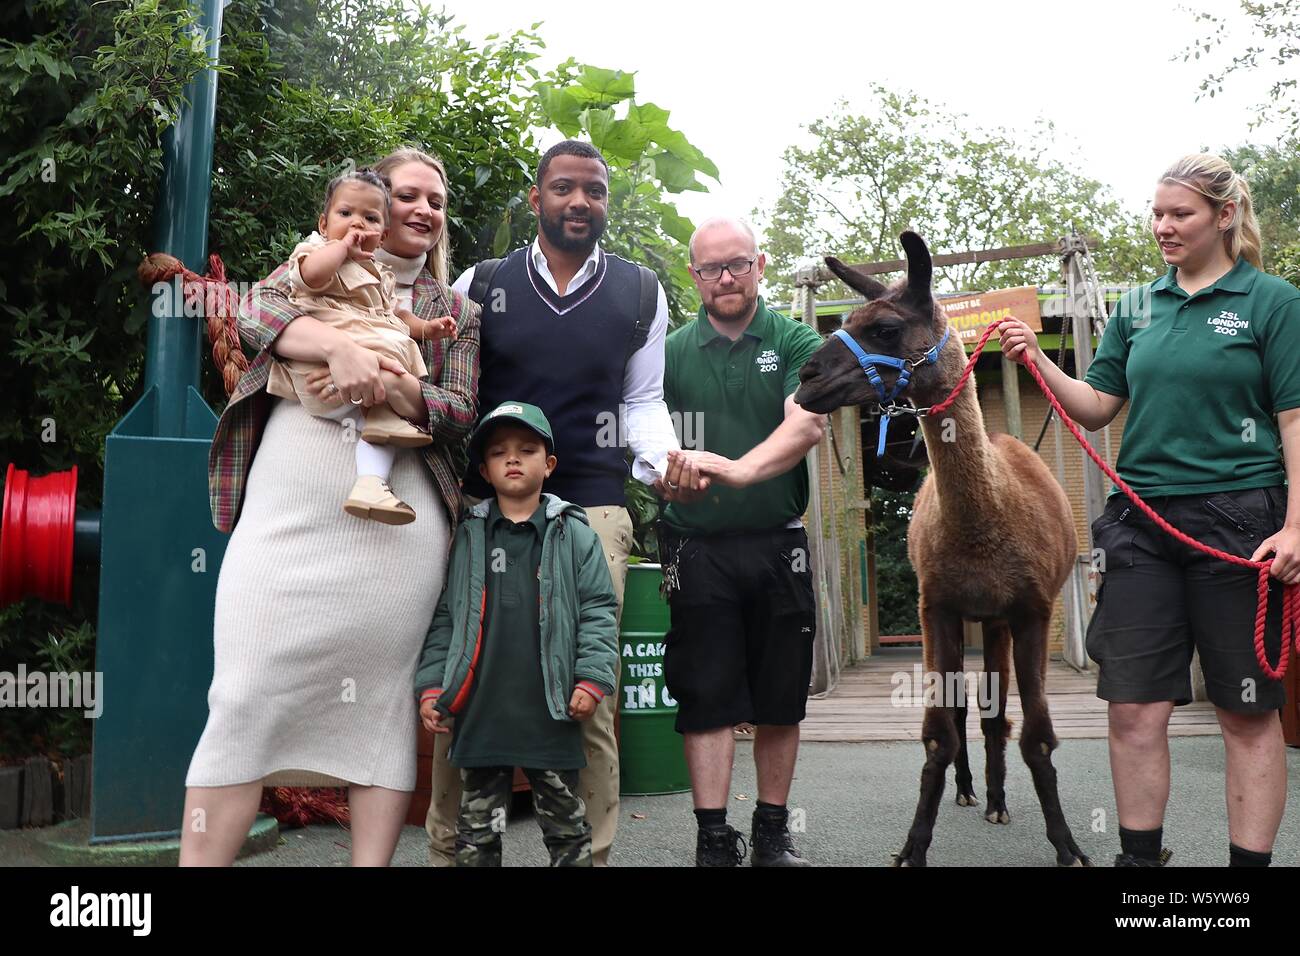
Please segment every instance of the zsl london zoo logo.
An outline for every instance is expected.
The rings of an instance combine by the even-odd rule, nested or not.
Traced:
[[[779,358],[774,349],[768,349],[756,356],[755,360],[760,372],[772,372],[777,370],[779,366]]]
[[[1222,310],[1218,316],[1207,319],[1207,324],[1213,327],[1216,333],[1232,336],[1236,336],[1239,329],[1249,329],[1249,321],[1240,319],[1236,313]]]

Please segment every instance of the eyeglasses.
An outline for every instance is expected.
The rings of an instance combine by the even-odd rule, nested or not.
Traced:
[[[730,273],[733,278],[739,278],[747,275],[751,272],[757,257],[748,259],[739,259],[723,265],[706,265],[693,270],[704,281],[715,281],[720,279],[724,270]]]

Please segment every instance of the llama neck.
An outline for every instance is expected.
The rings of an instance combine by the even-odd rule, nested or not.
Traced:
[[[993,452],[987,437],[973,377],[948,411],[941,416],[922,418],[927,451],[942,513],[954,521],[967,522],[981,515],[988,514],[994,501]]]

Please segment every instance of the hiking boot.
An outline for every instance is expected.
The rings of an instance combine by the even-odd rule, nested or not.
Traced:
[[[343,507],[348,514],[390,525],[404,525],[415,521],[416,515],[412,508],[393,494],[387,482],[375,475],[364,475],[358,477]]]
[[[761,820],[757,812],[754,814],[751,838],[752,855],[751,865],[757,867],[801,867],[812,866],[811,862],[803,858],[795,847],[787,824]]]
[[[361,436],[362,441],[375,445],[390,445],[407,448],[420,447],[432,444],[433,439],[429,434],[398,415],[387,404],[375,405],[367,410]]]
[[[708,828],[699,828],[697,834],[696,866],[705,867],[735,867],[740,865],[746,856],[747,850],[743,836],[735,829],[727,824],[718,829]]]
[[[1172,850],[1163,847],[1159,852],[1158,858],[1154,859],[1141,857],[1128,853],[1120,853],[1115,857],[1114,867],[1164,867],[1172,856]]]

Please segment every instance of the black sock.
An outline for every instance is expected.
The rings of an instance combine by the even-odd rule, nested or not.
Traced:
[[[1229,867],[1268,867],[1271,862],[1271,852],[1251,851],[1230,843],[1229,852]]]
[[[702,829],[720,829],[726,825],[726,807],[719,809],[698,809],[694,811],[698,825]]]
[[[783,827],[787,824],[788,814],[787,807],[783,805],[776,805],[757,801],[754,813],[756,820],[761,823],[775,827]]]
[[[1122,826],[1119,829],[1122,852],[1143,859],[1158,859],[1162,847],[1163,827],[1152,830],[1144,831],[1128,830]]]

